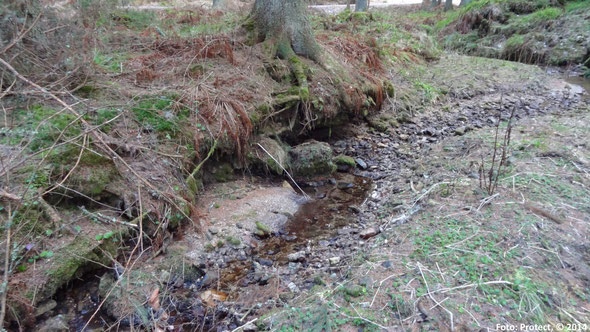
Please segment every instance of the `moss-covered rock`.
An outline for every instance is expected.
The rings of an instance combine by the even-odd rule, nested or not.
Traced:
[[[258,140],[258,144],[254,144],[252,152],[248,155],[254,166],[279,175],[283,174],[283,168],[289,168],[289,156],[285,148],[277,141],[268,137],[264,137]],[[264,149],[257,145],[260,144]]]
[[[344,165],[352,167],[356,166],[354,158],[352,157],[341,154],[334,158],[334,163],[335,161],[336,165]]]
[[[234,169],[229,162],[222,162],[212,167],[209,171],[210,176],[213,181],[218,182],[227,182],[232,180],[235,178],[234,173]]]
[[[291,162],[291,166],[294,176],[301,178],[310,178],[315,176],[328,175],[336,171],[336,166],[333,162],[333,152],[331,148],[327,143],[312,140],[297,146],[290,151]]]

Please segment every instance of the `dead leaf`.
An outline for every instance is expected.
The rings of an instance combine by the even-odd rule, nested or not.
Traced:
[[[155,310],[159,310],[160,306],[159,299],[159,288],[156,288],[152,293],[148,301],[151,307]]]
[[[210,306],[215,306],[215,301],[219,301],[221,302],[226,300],[227,298],[227,294],[218,291],[212,290],[207,290],[200,294],[200,296],[203,302]]]

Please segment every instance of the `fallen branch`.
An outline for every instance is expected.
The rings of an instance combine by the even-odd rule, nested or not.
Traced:
[[[533,213],[533,214],[541,216],[546,218],[558,224],[562,224],[566,222],[560,217],[540,208],[535,206],[528,202],[524,202],[524,207]]]
[[[0,197],[2,197],[10,200],[17,201],[21,201],[21,198],[16,195],[10,193],[5,191],[5,190],[0,189]]]
[[[425,285],[427,289],[427,293],[431,299],[431,300],[435,302],[435,304],[439,306],[443,309],[449,314],[450,318],[450,330],[454,332],[454,326],[453,313],[444,307],[440,302],[435,299],[430,290],[427,282],[421,268],[421,264],[419,262],[417,265]]]

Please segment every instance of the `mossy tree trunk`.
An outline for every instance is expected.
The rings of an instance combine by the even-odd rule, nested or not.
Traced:
[[[453,5],[452,0],[445,0],[445,6],[444,10],[447,11],[448,11],[453,9]]]
[[[245,27],[250,31],[253,42],[262,43],[266,56],[275,57],[286,60],[294,77],[299,89],[297,95],[286,96],[289,103],[310,102],[310,92],[308,78],[309,70],[308,66],[299,56],[305,57],[317,63],[332,77],[332,81],[338,90],[340,109],[359,112],[367,95],[375,91],[380,91],[380,84],[373,84],[359,81],[356,77],[351,76],[349,71],[335,58],[318,44],[314,36],[308,14],[307,0],[256,0],[250,15],[246,22]],[[306,123],[312,123],[314,117],[304,110]],[[277,98],[276,105],[284,104],[283,100]]]
[[[256,25],[259,41],[270,40],[274,41],[279,45],[277,55],[282,58],[288,59],[295,54],[304,56],[317,62],[321,62],[321,49],[315,39],[307,13],[307,4],[305,0],[256,0],[251,15]]]
[[[363,12],[368,10],[368,0],[356,0],[355,11],[359,12]]]
[[[309,18],[307,14],[307,2],[303,0],[256,0],[253,8],[250,17],[255,28],[257,41],[268,43],[268,50],[271,57],[277,56],[288,61],[292,71],[300,87],[300,97],[305,101],[309,96],[309,90],[303,62],[299,59],[298,55],[306,57],[322,65],[324,64],[324,55],[314,36]]]

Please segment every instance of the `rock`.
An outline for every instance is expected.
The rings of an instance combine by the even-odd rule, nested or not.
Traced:
[[[267,266],[271,267],[273,264],[273,262],[271,260],[262,258],[259,258],[258,261],[261,265]]]
[[[359,207],[356,205],[352,205],[348,207],[349,210],[354,213],[360,213],[361,211],[360,207]]]
[[[292,253],[287,256],[288,260],[291,262],[300,262],[305,260],[306,255],[304,251],[300,251],[298,252]]]
[[[359,280],[359,285],[361,286],[368,287],[373,285],[373,281],[371,277],[367,276],[362,278]]]
[[[65,316],[60,314],[45,321],[41,326],[36,329],[36,331],[41,332],[54,332],[69,331],[68,319],[69,318]]]
[[[290,282],[287,286],[290,291],[294,293],[298,293],[300,291],[296,284],[292,282]]]
[[[385,261],[381,263],[381,266],[385,268],[393,268],[393,263],[390,261]]]
[[[38,304],[33,316],[37,317],[42,315],[52,310],[57,306],[57,302],[55,300],[51,299],[39,304]]]
[[[368,239],[380,233],[380,231],[378,228],[374,227],[370,227],[365,229],[360,232],[360,237],[363,239]]]
[[[460,127],[455,129],[455,135],[460,136],[464,135],[466,131],[466,127]]]
[[[346,171],[350,169],[355,167],[355,159],[349,156],[348,156],[341,154],[334,158],[334,163],[336,164],[339,171]]]
[[[329,258],[329,261],[330,265],[336,265],[340,263],[341,258],[336,256],[337,257],[333,257]]]
[[[367,166],[366,162],[359,158],[355,159],[356,162],[361,169],[366,170],[368,168],[368,164]]]
[[[218,228],[214,226],[210,226],[207,231],[213,235],[217,234],[219,233],[219,229]]]
[[[353,186],[355,185],[349,182],[344,181],[340,181],[338,182],[337,183],[337,188],[340,189],[347,189],[355,187]]]
[[[290,162],[288,153],[285,150],[277,141],[267,137],[264,137],[257,142],[264,148],[264,150],[257,145],[255,145],[256,149],[251,155],[250,159],[253,159],[254,164],[259,167],[277,174],[281,176],[284,172],[282,166],[287,169]],[[272,157],[268,155],[272,155]]]
[[[290,152],[291,162],[291,166],[293,170],[293,176],[301,178],[310,178],[316,176],[332,174],[337,169],[336,165],[332,162],[333,154],[331,147],[326,143],[312,140],[294,147]]]
[[[253,323],[249,323],[245,325],[241,328],[242,331],[247,332],[256,332],[258,331],[258,327],[254,324]]]

